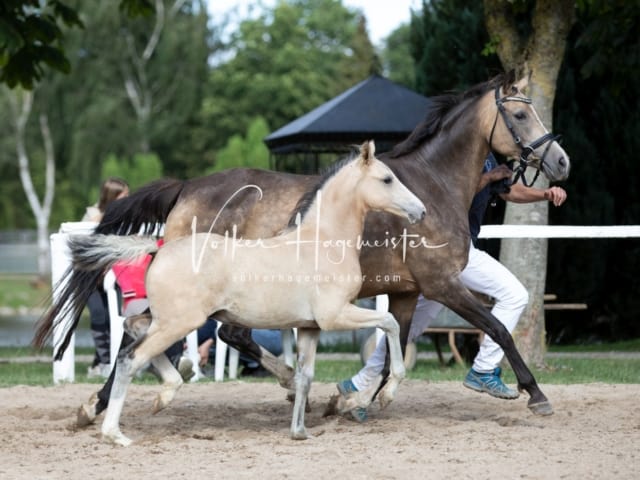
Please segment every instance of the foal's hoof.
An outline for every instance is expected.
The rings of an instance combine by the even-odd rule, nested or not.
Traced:
[[[156,414],[165,408],[166,408],[167,404],[165,403],[160,395],[158,395],[154,401],[152,408],[152,414]]]
[[[77,413],[77,417],[76,426],[82,428],[87,426],[91,424],[95,421],[96,416],[95,411],[95,405],[88,405],[82,404]]]
[[[305,440],[309,438],[309,435],[307,434],[306,429],[301,429],[303,430],[296,431],[292,431],[291,434],[291,439],[296,440]]]
[[[548,400],[533,403],[529,402],[527,406],[534,414],[542,416],[548,416],[554,414],[553,408],[551,404]]]
[[[118,432],[117,433],[111,434],[103,433],[102,438],[105,442],[120,446],[127,447],[132,444],[132,440],[122,434],[123,433]]]

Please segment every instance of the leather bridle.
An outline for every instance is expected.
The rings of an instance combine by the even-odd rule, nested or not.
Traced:
[[[496,116],[491,131],[489,142],[489,146],[492,151],[492,139],[497,124],[498,116],[501,116],[515,143],[520,147],[521,151],[519,159],[519,164],[515,170],[515,176],[512,183],[516,183],[520,178],[525,186],[529,187],[534,184],[538,177],[546,156],[552,143],[560,139],[560,135],[555,135],[549,132],[527,145],[522,145],[521,139],[509,119],[504,105],[506,102],[513,101],[531,104],[532,100],[526,97],[509,96],[499,97],[500,87],[495,87],[495,96],[497,109]],[[546,143],[548,143],[540,160],[535,176],[531,182],[527,182],[524,173],[529,166],[532,166],[533,161],[528,158],[536,149]]]

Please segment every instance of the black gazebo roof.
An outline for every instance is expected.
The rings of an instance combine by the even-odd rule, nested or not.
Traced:
[[[296,153],[325,152],[340,152],[350,145],[359,144],[368,139],[376,141],[377,151],[385,151],[406,138],[415,127],[424,117],[429,99],[378,75],[373,75],[325,103],[267,136],[264,140],[271,153],[277,155]]]

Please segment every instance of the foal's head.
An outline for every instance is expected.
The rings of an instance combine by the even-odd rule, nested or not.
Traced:
[[[368,141],[361,145],[359,156],[353,161],[353,165],[357,170],[360,177],[356,182],[355,192],[370,210],[384,211],[398,215],[406,218],[412,223],[422,220],[426,213],[424,205],[395,175],[389,167],[375,157],[375,145],[373,141]]]

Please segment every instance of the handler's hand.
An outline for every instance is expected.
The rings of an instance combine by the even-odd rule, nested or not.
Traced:
[[[567,197],[567,193],[564,189],[560,187],[555,186],[548,189],[544,191],[544,198],[553,203],[555,207],[562,205],[565,201]]]
[[[507,164],[502,164],[484,174],[488,177],[489,183],[502,180],[507,178],[511,178],[513,172]]]

